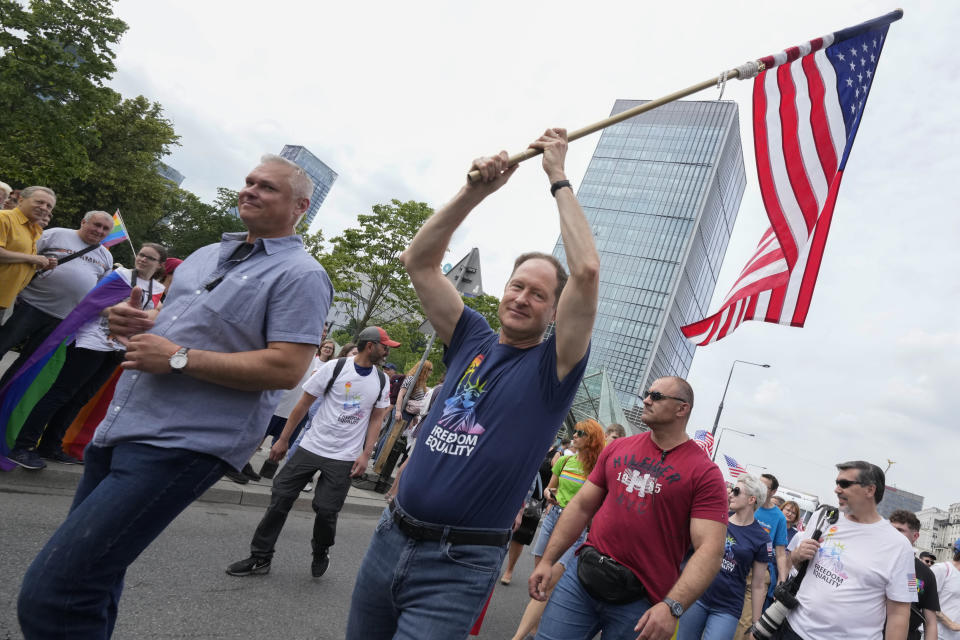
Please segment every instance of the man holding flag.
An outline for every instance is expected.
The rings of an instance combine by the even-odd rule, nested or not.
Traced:
[[[113,216],[103,211],[91,211],[85,214],[79,229],[53,228],[45,230],[37,243],[37,254],[54,258],[57,262],[55,268],[39,273],[20,293],[13,312],[6,324],[0,327],[0,357],[16,345],[25,341],[18,358],[5,373],[0,383],[1,388],[55,328],[102,278],[112,270],[113,258],[109,250],[99,244],[114,228]]]

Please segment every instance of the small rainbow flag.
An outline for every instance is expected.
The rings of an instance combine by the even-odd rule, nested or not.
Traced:
[[[101,244],[104,247],[109,248],[126,240],[130,237],[120,216],[119,210],[117,210],[113,216],[113,221],[114,225],[112,230],[104,239]]]

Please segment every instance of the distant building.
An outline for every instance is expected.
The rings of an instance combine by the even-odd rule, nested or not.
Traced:
[[[308,226],[315,217],[319,208],[339,175],[304,147],[297,145],[285,145],[279,155],[284,158],[292,161],[302,168],[310,176],[314,183],[314,189],[309,207],[304,220]]]
[[[681,334],[680,326],[706,317],[746,182],[736,102],[726,101],[676,101],[604,129],[577,194],[593,232],[601,260],[599,300],[588,367],[605,372],[633,431],[641,430],[639,393],[653,380],[664,375],[687,376],[696,346]],[[647,101],[617,99],[611,111],[614,115]],[[566,263],[562,236],[556,243],[553,254]]]
[[[917,549],[934,553],[939,561],[944,561],[953,558],[953,543],[960,538],[960,502],[950,505],[948,510],[932,507],[918,511],[916,514],[921,523],[920,535],[915,545]]]
[[[184,175],[175,169],[164,163],[158,161],[156,167],[156,172],[161,176],[172,182],[179,187],[185,179]]]
[[[878,506],[878,510],[881,515],[886,518],[895,511],[903,509],[912,512],[920,511],[923,507],[924,497],[898,488],[886,485],[883,498]]]

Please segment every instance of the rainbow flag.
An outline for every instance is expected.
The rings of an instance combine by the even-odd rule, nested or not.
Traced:
[[[37,403],[49,390],[55,381],[63,365],[67,345],[71,343],[77,330],[83,325],[97,317],[102,310],[127,298],[132,290],[130,283],[114,270],[86,295],[72,312],[64,319],[9,381],[0,390],[0,470],[8,471],[16,466],[6,458],[24,423]]]
[[[108,248],[129,239],[129,235],[120,216],[119,210],[117,210],[113,216],[113,221],[114,225],[112,230],[104,239],[101,243],[102,246]]]

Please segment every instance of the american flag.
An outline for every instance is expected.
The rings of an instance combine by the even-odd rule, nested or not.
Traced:
[[[707,345],[728,335],[746,319],[802,327],[808,313],[842,177],[860,122],[890,23],[903,16],[899,11],[819,38],[758,61],[764,70],[755,78],[753,92],[753,123],[759,187],[771,226],[761,238],[757,248],[717,313],[682,328],[684,335],[697,345]]]
[[[735,459],[727,455],[724,455],[725,460],[727,465],[729,469],[730,476],[733,478],[737,478],[748,471],[745,468],[739,465]]]
[[[714,441],[714,436],[709,432],[705,430],[696,430],[693,440],[709,457],[711,454]]]

